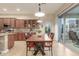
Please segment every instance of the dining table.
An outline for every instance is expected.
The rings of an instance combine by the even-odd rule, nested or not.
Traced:
[[[48,44],[53,44],[53,40],[49,37],[47,36],[49,35],[45,34],[43,35],[33,35],[26,40],[26,56],[28,53],[28,43],[32,43],[31,42],[33,43],[38,42],[43,43],[47,44],[46,43]],[[51,55],[53,55],[52,48],[53,48],[52,45],[50,46],[51,50]]]

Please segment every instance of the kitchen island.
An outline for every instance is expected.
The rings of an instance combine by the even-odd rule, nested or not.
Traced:
[[[0,33],[0,53],[7,53],[9,50],[10,49],[14,46],[14,36],[15,38],[14,34],[16,33],[12,32],[3,32],[5,33]]]

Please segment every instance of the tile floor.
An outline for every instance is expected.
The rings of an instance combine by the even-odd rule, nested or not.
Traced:
[[[74,51],[73,51],[67,47],[62,44],[55,41],[53,47],[54,47],[53,50],[53,55],[56,56],[79,56],[79,53],[77,53]]]
[[[26,45],[25,47],[26,43],[25,41],[15,41],[15,44],[13,48],[9,50],[9,52],[3,55],[8,56],[25,56],[26,55],[25,51],[26,53]]]
[[[58,42],[54,41],[53,48],[53,55],[56,56],[78,56],[79,54],[69,49],[62,44],[60,43],[56,43]],[[7,53],[3,55],[5,56],[26,56],[26,42],[24,41],[16,41],[14,47]],[[46,55],[46,56],[50,56],[50,52],[49,51],[45,51]],[[29,51],[28,56],[34,56],[32,54],[34,53]],[[41,54],[39,52],[37,56],[41,56]]]

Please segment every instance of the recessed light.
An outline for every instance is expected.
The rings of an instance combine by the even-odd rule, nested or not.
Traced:
[[[7,9],[5,8],[3,8],[3,11],[7,11]]]
[[[20,9],[18,8],[15,10],[20,11]]]

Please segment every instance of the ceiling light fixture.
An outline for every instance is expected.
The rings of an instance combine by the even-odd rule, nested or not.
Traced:
[[[20,11],[20,9],[18,8],[15,10]]]
[[[37,23],[42,23],[43,22],[39,16],[39,20],[38,18]]]
[[[39,23],[40,23],[44,22],[41,20],[36,21]]]
[[[3,8],[3,11],[7,11],[7,9],[5,8]]]
[[[45,13],[41,12],[41,4],[38,4],[39,8],[39,12],[37,12],[36,11],[35,16],[40,17],[46,16],[45,15]]]

